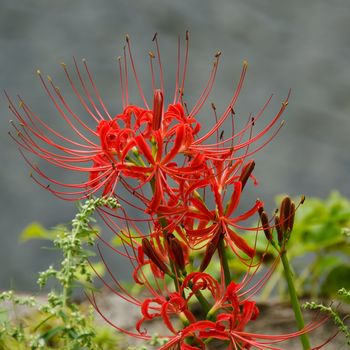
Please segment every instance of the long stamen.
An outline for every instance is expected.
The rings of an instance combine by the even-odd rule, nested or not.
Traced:
[[[125,101],[124,93],[123,76],[121,61],[121,56],[118,56],[117,60],[118,60],[119,75],[120,85],[121,94],[122,104],[123,110],[124,110],[126,106]]]
[[[160,51],[159,45],[157,37],[157,33],[155,33],[153,37],[152,41],[155,42],[157,54],[159,69],[160,83],[162,92],[164,93],[164,84],[163,69],[161,60]]]
[[[135,67],[134,60],[131,51],[130,39],[129,35],[126,35],[126,41],[128,49],[129,56],[132,68],[132,69],[136,83],[137,84],[140,95],[147,109],[149,109],[148,105],[143,92]]]

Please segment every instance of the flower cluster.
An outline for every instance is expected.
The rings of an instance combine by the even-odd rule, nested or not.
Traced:
[[[278,259],[258,282],[251,283],[262,261],[256,258],[254,246],[248,243],[241,231],[257,233],[270,231],[262,200],[256,200],[248,210],[240,210],[241,196],[256,180],[253,174],[255,163],[252,156],[271,141],[282,125],[279,121],[288,103],[289,95],[274,116],[256,132],[255,128],[262,117],[271,97],[254,117],[250,116],[245,125],[237,132],[235,106],[244,82],[247,66],[245,62],[236,88],[226,108],[219,114],[215,105],[211,104],[211,116],[199,117],[208,113],[208,98],[212,90],[220,59],[220,51],[216,54],[208,80],[194,106],[190,109],[185,101],[185,80],[187,72],[189,36],[186,32],[186,48],[182,63],[180,39],[178,45],[176,82],[172,102],[166,104],[162,65],[157,37],[153,38],[157,53],[150,52],[150,65],[152,81],[152,105],[147,99],[139,80],[128,36],[123,56],[118,59],[120,76],[122,111],[116,115],[111,115],[101,98],[85,60],[82,68],[74,61],[79,87],[75,83],[66,65],[62,65],[73,93],[80,102],[89,121],[79,117],[69,105],[62,93],[49,76],[47,82],[38,70],[38,75],[45,91],[61,117],[72,131],[72,137],[63,136],[32,111],[20,97],[20,108],[8,97],[10,109],[19,123],[13,123],[16,133],[11,135],[20,147],[26,160],[32,169],[35,181],[58,197],[69,200],[78,200],[92,195],[115,196],[122,207],[110,212],[107,208],[100,211],[102,219],[120,237],[124,251],[113,248],[132,263],[134,281],[147,289],[144,299],[130,295],[115,278],[116,290],[105,281],[106,286],[141,310],[135,332],[123,331],[133,336],[147,340],[147,322],[159,318],[169,330],[164,336],[170,341],[160,349],[205,349],[208,342],[213,339],[220,341],[230,349],[277,349],[274,344],[308,332],[317,326],[315,322],[297,332],[280,336],[256,334],[245,331],[246,325],[258,317],[259,310],[252,298],[268,279]],[[85,173],[83,182],[65,183],[51,177],[26,157],[28,152],[38,156],[52,165],[76,173]],[[227,254],[235,256],[246,268],[247,273],[238,281],[232,277],[227,261]],[[130,76],[134,77],[141,101],[140,105],[131,104],[129,94]],[[206,271],[215,258],[221,265],[221,278],[217,279]],[[262,227],[250,227],[243,222],[260,212]],[[91,296],[92,302],[99,312],[95,298]]]

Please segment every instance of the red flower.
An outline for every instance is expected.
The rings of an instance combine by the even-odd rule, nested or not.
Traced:
[[[204,131],[200,136],[201,124],[197,118],[211,93],[219,63],[220,54],[217,54],[208,81],[195,105],[189,111],[183,97],[188,63],[188,35],[186,35],[186,50],[184,63],[181,73],[180,56],[180,45],[178,49],[178,66],[173,103],[164,109],[164,92],[163,74],[157,39],[155,38],[159,71],[160,89],[155,88],[156,76],[152,61],[156,58],[151,54],[152,89],[154,97],[152,109],[148,104],[138,78],[128,37],[124,58],[124,64],[119,60],[121,96],[124,111],[114,116],[109,112],[100,95],[85,61],[83,65],[88,78],[87,83],[83,78],[83,73],[75,60],[75,68],[81,90],[74,84],[72,76],[64,63],[63,68],[72,91],[81,104],[90,120],[83,120],[68,104],[61,90],[57,88],[49,76],[47,83],[38,70],[39,77],[43,87],[59,115],[71,130],[71,136],[62,135],[37,115],[32,110],[20,97],[19,109],[8,96],[10,109],[18,121],[18,125],[13,123],[16,133],[11,135],[23,150],[38,156],[54,166],[73,172],[86,174],[84,182],[64,183],[53,178],[42,171],[39,167],[28,160],[37,182],[59,197],[71,200],[80,199],[98,193],[105,195],[120,195],[118,184],[133,192],[140,204],[152,214],[156,214],[159,207],[181,199],[178,187],[185,181],[191,186],[195,182],[208,176],[206,170],[211,168],[210,162],[222,162],[222,170],[246,159],[266,144],[274,135],[251,149],[276,123],[286,107],[288,98],[271,122],[254,136],[253,127],[261,116],[269,100],[255,117],[250,119],[244,128],[226,138],[219,134],[227,119],[234,120],[233,110],[244,82],[247,66],[245,62],[240,80],[230,102],[221,115],[216,115],[216,108],[214,109],[216,121],[209,131]],[[129,79],[128,64],[130,66],[144,106],[137,106],[129,104]],[[153,186],[153,193],[149,195],[142,194],[141,189],[147,182]],[[137,179],[139,186],[131,185],[133,179]]]
[[[256,303],[250,300],[251,296],[259,290],[267,277],[247,289],[248,284],[253,280],[247,276],[239,283],[231,282],[227,287],[206,273],[195,272],[188,275],[182,282],[178,292],[172,292],[165,289],[150,289],[152,296],[141,301],[134,298],[132,302],[140,306],[141,316],[136,325],[138,333],[130,334],[143,339],[151,339],[147,333],[146,322],[160,319],[170,332],[159,337],[168,339],[168,343],[158,349],[163,350],[183,349],[187,350],[206,349],[206,343],[210,340],[216,339],[226,345],[228,349],[249,349],[253,348],[283,350],[277,344],[298,337],[302,334],[311,332],[325,322],[327,318],[312,322],[307,325],[300,331],[278,335],[253,333],[245,331],[246,325],[256,320],[260,314]],[[198,294],[204,292],[211,306],[207,315],[198,315],[191,311],[192,301]],[[111,323],[99,308],[93,296],[91,300],[98,313],[116,328],[129,334],[131,331],[126,331]],[[126,294],[121,294],[121,296],[129,298]],[[320,349],[321,345],[313,349]]]
[[[183,349],[188,350],[205,349],[207,342],[213,339],[221,340],[230,350],[255,348],[262,349],[278,349],[275,344],[312,330],[322,322],[310,324],[298,332],[276,336],[245,332],[246,325],[258,317],[259,311],[252,297],[266,283],[278,261],[278,259],[256,284],[251,285],[261,262],[253,262],[255,251],[238,232],[239,229],[263,231],[269,236],[269,222],[262,210],[263,203],[259,199],[247,212],[238,212],[241,196],[251,178],[256,183],[253,173],[255,162],[249,158],[271,141],[282,125],[275,127],[288,103],[289,95],[271,121],[255,133],[255,128],[272,97],[241,130],[234,130],[235,106],[244,82],[247,66],[245,61],[240,78],[230,102],[220,115],[212,103],[214,125],[208,125],[208,118],[201,121],[198,116],[207,102],[214,84],[221,53],[217,53],[207,82],[195,105],[189,109],[184,100],[185,79],[187,74],[189,37],[187,32],[184,62],[182,68],[179,42],[174,97],[170,105],[164,105],[165,93],[159,46],[155,35],[157,57],[150,52],[153,106],[148,103],[137,74],[131,50],[130,39],[126,38],[123,61],[119,58],[119,65],[122,109],[116,114],[110,114],[99,93],[85,61],[83,65],[88,79],[86,83],[76,62],[75,69],[82,94],[74,83],[67,67],[63,66],[69,85],[90,120],[86,122],[76,114],[50,77],[47,83],[38,70],[39,78],[46,93],[61,117],[71,130],[72,136],[63,136],[35,114],[21,98],[19,109],[8,96],[10,109],[19,123],[13,123],[16,133],[13,137],[23,151],[34,154],[54,166],[76,173],[84,173],[84,180],[76,183],[64,183],[50,177],[23,155],[33,170],[34,180],[60,198],[75,200],[97,194],[104,196],[115,196],[123,206],[111,213],[105,207],[99,210],[103,220],[120,238],[124,249],[117,249],[101,236],[102,241],[131,262],[135,282],[146,287],[146,297],[133,297],[116,279],[102,257],[109,275],[117,286],[117,291],[104,281],[105,286],[119,296],[140,309],[140,318],[136,325],[136,332],[126,331],[111,323],[100,311],[92,294],[91,301],[99,313],[117,329],[144,340],[152,338],[141,329],[147,326],[147,322],[158,318],[167,326],[169,342],[160,350]],[[245,263],[247,272],[239,283],[233,282],[223,252],[225,246]],[[219,282],[204,271],[218,249],[222,275]],[[132,105],[129,100],[129,78],[133,76],[143,105]],[[252,228],[244,227],[242,223],[260,210],[263,227]],[[205,249],[204,258],[201,262],[190,253],[199,249]],[[290,225],[292,220],[284,207],[282,225]],[[157,75],[152,64],[155,57],[158,63],[159,89],[156,85]],[[192,307],[195,303],[201,305],[202,312],[198,315]],[[231,121],[231,133],[227,137],[223,131],[230,130],[226,124]],[[131,217],[129,208],[140,211]],[[139,222],[149,224],[146,232]]]

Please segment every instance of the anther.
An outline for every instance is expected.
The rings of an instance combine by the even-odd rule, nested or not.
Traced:
[[[186,30],[186,39],[188,42],[189,38],[189,30]]]
[[[127,43],[129,43],[130,39],[130,38],[129,34],[126,34],[125,38]]]
[[[155,54],[151,51],[149,51],[149,55],[151,59],[154,59],[155,58]]]
[[[157,37],[158,33],[156,31],[152,39],[152,41],[155,41]]]
[[[217,58],[221,56],[222,52],[220,51],[219,51],[215,54],[215,58]]]

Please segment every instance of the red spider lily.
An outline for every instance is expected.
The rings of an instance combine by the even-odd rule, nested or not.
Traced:
[[[237,213],[242,194],[251,178],[257,184],[253,173],[255,162],[249,158],[271,141],[282,125],[276,125],[288,103],[289,94],[271,121],[255,133],[255,127],[265,111],[271,97],[254,117],[250,117],[244,127],[237,132],[234,126],[236,117],[234,109],[244,82],[247,66],[245,61],[236,89],[221,116],[213,103],[214,122],[210,128],[204,128],[199,116],[212,91],[221,54],[217,53],[207,82],[195,105],[190,110],[184,100],[185,79],[187,74],[189,37],[187,32],[184,61],[181,67],[181,46],[179,41],[174,97],[169,105],[164,105],[165,95],[163,69],[158,42],[155,35],[156,55],[150,53],[153,105],[147,101],[139,80],[131,50],[130,40],[127,35],[123,58],[118,59],[119,64],[122,110],[115,114],[110,114],[100,95],[85,60],[83,64],[87,81],[75,60],[75,69],[80,87],[76,86],[67,67],[63,66],[69,85],[90,119],[86,122],[75,113],[49,76],[47,83],[38,70],[41,84],[60,116],[70,128],[74,136],[63,136],[45,122],[20,98],[19,109],[7,94],[11,111],[19,122],[13,124],[17,135],[11,135],[18,144],[26,160],[33,170],[35,181],[60,198],[71,200],[81,199],[91,195],[114,196],[122,202],[123,207],[110,213],[106,208],[99,209],[102,219],[120,238],[123,249],[116,249],[101,236],[104,243],[128,259],[133,268],[134,281],[146,288],[146,297],[133,297],[115,278],[101,255],[109,275],[117,286],[117,290],[104,281],[107,288],[139,309],[141,314],[135,333],[114,327],[132,336],[146,340],[152,338],[141,330],[150,321],[159,319],[167,326],[169,342],[160,350],[183,349],[205,349],[207,343],[213,339],[219,340],[231,350],[256,348],[261,349],[278,349],[275,344],[311,331],[324,321],[313,322],[298,332],[276,336],[245,332],[246,325],[258,317],[259,311],[252,297],[264,286],[278,262],[278,258],[254,285],[253,280],[262,262],[253,262],[255,251],[238,232],[238,229],[264,231],[270,245],[274,243],[269,219],[263,209],[263,202],[259,200],[246,212]],[[78,173],[85,173],[85,180],[77,183],[62,183],[47,175],[26,157],[28,151],[54,166]],[[289,233],[293,224],[295,205],[287,198],[281,207],[280,218],[275,216],[279,242],[281,234]],[[246,266],[247,272],[239,283],[232,281],[222,250],[226,248],[233,252]],[[217,250],[219,254],[221,274],[219,281],[205,272]],[[129,100],[130,67],[143,105],[132,105]],[[253,228],[243,226],[243,222],[259,212],[262,226]],[[202,248],[205,256],[199,265],[193,253]],[[225,123],[231,121],[232,134],[224,138]],[[158,63],[159,89],[156,83],[157,77],[153,65],[155,58]],[[135,217],[130,217],[128,208],[139,210]],[[103,318],[93,295],[90,300]],[[195,313],[194,304],[201,305],[201,313]],[[145,231],[141,224],[148,223],[149,231]],[[209,203],[208,196],[212,196],[213,208]],[[121,194],[122,189],[130,198]]]
[[[106,284],[114,293],[128,299],[132,298],[131,302],[139,307],[142,315],[135,327],[138,333],[124,332],[145,340],[151,338],[147,333],[146,323],[158,319],[168,328],[169,333],[160,335],[170,340],[158,350],[186,349],[184,350],[206,349],[207,342],[214,339],[219,341],[229,349],[248,349],[252,348],[263,349],[281,349],[276,344],[295,338],[305,333],[310,332],[325,322],[326,318],[312,322],[299,331],[280,335],[262,334],[245,331],[245,326],[259,317],[259,311],[255,302],[249,299],[262,287],[273,271],[269,271],[261,280],[249,287],[254,277],[246,275],[239,283],[231,282],[227,287],[205,272],[192,272],[179,282],[180,287],[178,291],[173,292],[165,288],[153,288],[150,284],[146,285],[152,296],[139,300],[129,296],[125,290],[123,294],[114,290]],[[191,310],[194,304],[191,300],[196,299],[199,293],[205,293],[209,302],[209,311],[203,315]],[[113,326],[119,330],[124,331],[105,317],[100,309],[93,295],[90,299],[96,310]],[[321,346],[313,348],[318,350]],[[258,267],[253,274],[257,273]]]
[[[140,194],[137,198],[152,214],[156,214],[158,208],[171,200],[175,201],[178,197],[177,187],[181,181],[193,181],[208,175],[204,170],[210,167],[209,161],[226,161],[222,168],[229,166],[228,161],[232,162],[242,160],[253,154],[270,141],[273,135],[253,150],[248,149],[267,134],[276,123],[286,107],[288,98],[271,122],[254,136],[251,130],[263,113],[270,99],[253,119],[250,119],[244,128],[225,139],[219,139],[218,135],[226,120],[231,117],[233,123],[233,110],[243,85],[247,67],[245,63],[236,89],[225,111],[218,117],[215,112],[216,121],[213,127],[199,135],[201,125],[197,117],[207,101],[213,87],[221,54],[217,54],[207,83],[192,109],[188,110],[184,98],[185,79],[187,74],[189,37],[187,32],[184,63],[181,70],[180,43],[178,47],[178,64],[173,102],[164,109],[164,92],[163,71],[158,42],[155,35],[157,57],[151,52],[150,59],[153,97],[153,108],[150,108],[137,75],[129,38],[124,53],[124,65],[119,58],[120,83],[123,112],[114,116],[109,112],[101,97],[85,60],[83,65],[88,81],[74,59],[75,69],[80,87],[74,84],[71,74],[64,63],[63,68],[72,91],[81,104],[90,120],[85,121],[75,113],[73,108],[69,106],[63,94],[48,76],[47,83],[38,70],[39,77],[43,87],[59,115],[70,128],[75,137],[63,136],[41,118],[19,97],[20,108],[8,97],[10,109],[18,121],[18,125],[13,123],[16,132],[13,136],[21,149],[40,157],[52,165],[74,172],[88,173],[87,180],[76,183],[63,183],[48,176],[36,165],[28,160],[37,182],[59,197],[71,200],[81,199],[95,193],[121,195],[116,188],[119,182],[131,191],[138,191],[147,183],[151,183],[154,188],[152,195],[147,197]],[[129,104],[129,70],[130,66],[144,106],[137,106]],[[160,89],[156,88],[156,74],[152,63],[154,59],[158,60]],[[130,178],[137,179],[139,185],[135,187],[129,184]],[[215,134],[217,141],[210,141]],[[249,138],[243,141],[245,134]]]
[[[236,247],[251,258],[254,256],[255,252],[232,228],[239,227],[238,223],[249,218],[256,213],[263,204],[261,201],[257,201],[255,205],[248,211],[235,217],[232,216],[239,204],[242,191],[247,180],[246,176],[242,179],[242,175],[236,175],[238,163],[235,167],[227,168],[222,171],[219,168],[215,174],[209,169],[209,177],[205,180],[199,181],[190,188],[192,192],[200,187],[209,186],[214,195],[215,209],[210,211],[202,198],[191,196],[189,199],[190,205],[185,215],[184,226],[187,235],[191,246],[196,246],[211,241],[208,245],[207,252],[202,264],[201,270],[203,271],[207,266],[218,245],[220,239],[225,239],[235,253],[239,256],[236,251]],[[230,196],[225,206],[224,199],[227,187],[234,187]],[[247,174],[244,166],[242,174]],[[215,162],[218,166],[222,167],[221,163]]]

